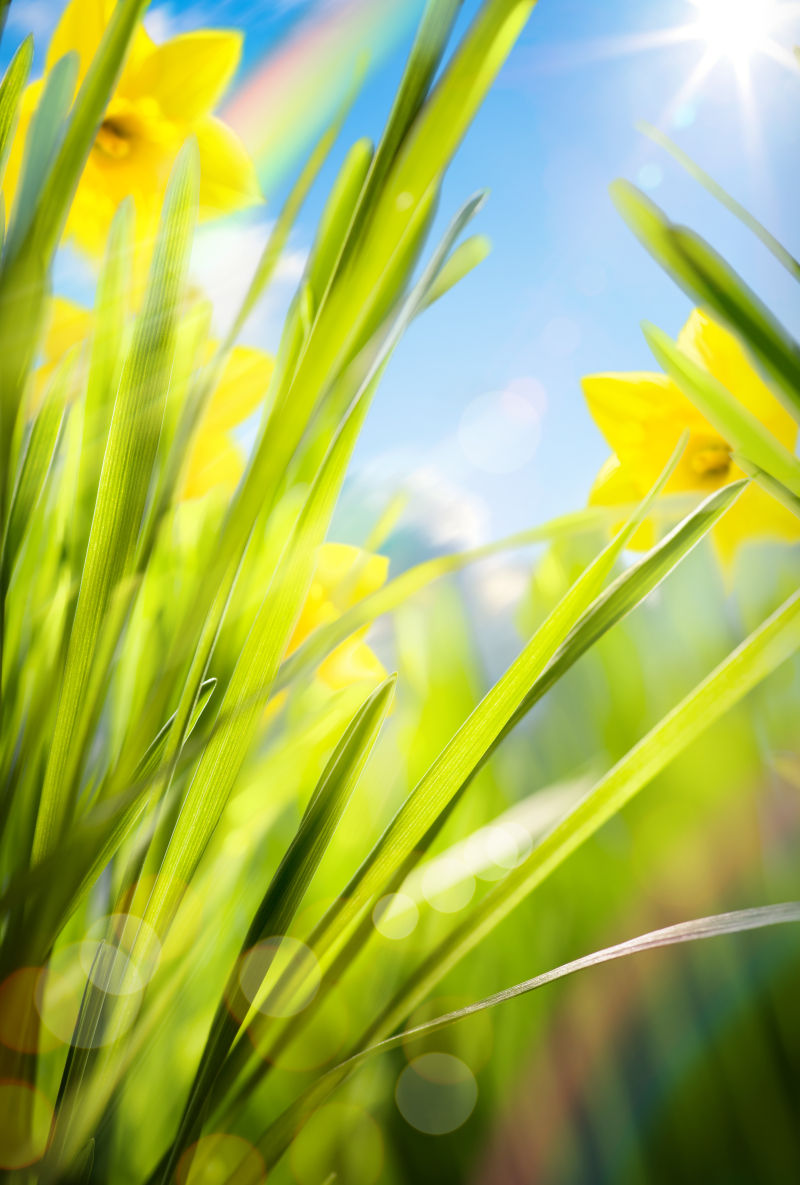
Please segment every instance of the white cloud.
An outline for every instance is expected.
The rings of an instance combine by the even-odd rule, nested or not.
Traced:
[[[192,279],[212,301],[215,332],[222,333],[229,327],[245,296],[272,228],[272,223],[265,219],[256,222],[244,223],[228,220],[217,225],[203,228],[198,235],[192,258]],[[289,247],[283,254],[267,291],[249,319],[244,335],[245,340],[264,348],[276,348],[285,314],[305,268],[307,251],[297,247]]]

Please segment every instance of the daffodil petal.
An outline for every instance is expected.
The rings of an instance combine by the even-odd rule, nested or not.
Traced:
[[[792,416],[787,412],[756,371],[744,349],[734,335],[717,323],[701,310],[697,309],[691,315],[678,339],[680,349],[702,366],[733,394],[788,448],[794,449],[799,429]]]
[[[201,164],[200,203],[201,216],[207,218],[257,204],[263,200],[253,165],[245,149],[232,129],[216,118],[208,117],[201,120],[193,130],[198,142]]]
[[[634,505],[641,501],[646,491],[635,481],[631,472],[622,466],[617,456],[611,456],[601,469],[594,483],[589,496],[589,504],[599,506]],[[630,550],[647,550],[655,544],[655,530],[652,520],[648,519],[641,525],[632,538],[629,544]],[[612,531],[617,532],[626,520],[621,516],[619,522],[613,524]]]
[[[182,496],[186,499],[201,497],[213,489],[220,489],[230,493],[236,488],[243,472],[245,460],[242,451],[224,434],[201,433],[195,441],[188,464]]]
[[[389,558],[368,553],[357,547],[338,543],[326,543],[317,551],[316,576],[342,612],[382,586],[388,576]]]
[[[340,616],[334,604],[326,598],[324,590],[320,584],[314,581],[302,609],[287,650],[287,655],[292,653],[320,626],[332,623]]]
[[[155,48],[141,60],[136,70],[132,72],[125,88],[125,96],[131,98],[146,96],[155,99],[166,118],[188,126],[212,111],[228,86],[237,68],[241,55],[242,37],[239,33],[222,30],[201,30],[180,35]]]
[[[60,296],[54,296],[50,302],[49,317],[42,348],[43,355],[47,363],[57,363],[66,353],[71,348],[79,343],[87,340],[91,331],[92,315],[89,309]]]
[[[674,449],[684,428],[690,425],[705,425],[705,421],[672,381],[665,375],[632,372],[619,374],[599,374],[584,378],[582,385],[590,413],[611,448],[624,465],[631,454],[637,455],[643,450],[649,451],[657,441],[660,455],[664,455],[664,463]],[[657,471],[664,466],[660,460],[655,467]]]
[[[371,648],[357,635],[341,645],[328,656],[318,669],[318,677],[332,690],[338,690],[358,682],[368,682],[372,685],[378,685],[386,676],[386,670]]]
[[[46,61],[46,71],[50,70],[60,58],[72,51],[77,52],[80,58],[79,79],[85,74],[99,46],[113,9],[112,0],[70,0],[63,12],[50,40]]]
[[[274,369],[274,359],[264,352],[253,348],[240,346],[233,350],[223,371],[222,377],[211,399],[203,429],[214,432],[222,431],[236,427],[249,417],[258,407],[265,397]]]
[[[713,529],[712,540],[724,571],[729,572],[738,549],[742,544],[759,539],[787,542],[797,542],[800,538],[800,519],[754,482],[727,512]]]

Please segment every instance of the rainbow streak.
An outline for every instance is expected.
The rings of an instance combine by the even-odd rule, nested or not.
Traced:
[[[267,195],[303,155],[331,117],[334,107],[343,99],[364,59],[373,71],[417,21],[423,0],[320,0],[314,10],[269,56],[252,70],[228,101],[222,114],[243,141],[256,162],[260,180]]]

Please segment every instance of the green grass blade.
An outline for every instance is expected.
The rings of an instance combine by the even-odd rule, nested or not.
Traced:
[[[6,165],[16,125],[20,99],[29,74],[33,56],[33,38],[29,35],[19,46],[7,68],[0,85],[0,186],[3,179]]]
[[[132,201],[126,198],[115,213],[97,286],[88,373],[87,377],[82,440],[77,482],[75,524],[73,532],[73,552],[76,566],[79,570],[83,563],[114,403],[121,376],[125,325],[128,313],[134,211]]]
[[[449,803],[406,859],[397,867],[394,877],[383,885],[380,894],[396,892],[438,834],[441,825],[470,784],[471,779],[528,712],[599,639],[647,597],[700,541],[740,495],[746,483],[740,482],[717,491],[635,566],[628,569],[595,601],[536,680],[518,708],[487,746],[481,758],[458,786]],[[333,961],[317,999],[324,995],[328,985],[343,975],[373,935],[373,928],[370,913],[366,911]],[[253,1045],[273,1057],[287,1045],[305,1018],[301,1015],[279,1032],[272,1042],[263,1042],[263,1033],[253,1033]],[[231,1110],[247,1096],[268,1071],[268,1065],[261,1061],[238,1087]],[[229,1088],[253,1059],[238,1049],[233,1052],[224,1085]],[[318,931],[310,941],[319,941]]]
[[[364,1062],[374,1056],[405,1046],[413,1040],[429,1036],[463,1020],[574,974],[623,958],[666,947],[737,934],[800,921],[800,902],[789,902],[771,906],[751,908],[694,920],[665,927],[573,960],[473,1004],[437,1017],[428,1022],[403,1031],[355,1053],[343,1063],[328,1071],[307,1090],[262,1138],[258,1145],[269,1167],[277,1162],[306,1118]]]
[[[344,938],[351,925],[372,905],[428,831],[503,732],[566,637],[598,595],[620,555],[674,469],[686,444],[683,439],[657,484],[614,539],[587,568],[512,665],[466,721],[409,796],[372,851],[315,932],[313,944],[316,952]]]
[[[330,194],[320,222],[307,271],[309,288],[317,307],[321,304],[335,273],[342,250],[342,245],[346,242],[355,210],[374,156],[373,144],[368,139],[361,139],[352,145],[341,168]]]
[[[26,140],[19,183],[11,212],[5,250],[12,256],[16,253],[35,215],[37,199],[63,138],[67,116],[74,93],[79,64],[78,55],[73,52],[60,59],[46,77],[41,99],[32,119]]]
[[[456,248],[442,269],[436,283],[432,287],[425,305],[427,309],[444,296],[473,270],[488,257],[491,250],[490,240],[484,235],[475,235],[465,241]]]
[[[800,419],[800,394],[797,377],[800,370],[800,346],[730,266],[701,238],[686,228],[672,224],[658,207],[628,182],[616,181],[610,190],[618,209],[636,235],[655,259],[690,296],[715,314],[719,320],[740,338],[774,382],[777,393],[793,416]]]
[[[424,1000],[437,983],[489,934],[508,914],[675,758],[736,703],[800,649],[800,593],[796,594],[771,616],[622,758],[569,815],[533,851],[531,855],[454,928],[423,962],[370,1027],[359,1045],[370,1044],[390,1032]],[[274,1124],[261,1145],[271,1163],[281,1155],[291,1137],[289,1129],[305,1111],[294,1108]]]
[[[241,1022],[253,1007],[262,1007],[265,1001],[245,998],[238,977],[241,957],[260,941],[285,935],[342,817],[386,718],[394,693],[396,677],[392,675],[371,694],[356,714],[333,753],[309,802],[298,830],[253,918],[214,1019],[177,1134],[162,1167],[153,1177],[169,1183],[184,1150],[197,1136],[210,1091],[235,1038]]]
[[[525,861],[456,926],[449,936],[435,949],[383,1013],[376,1026],[382,1032],[390,1031],[419,1001],[426,996],[431,987],[575,851],[708,728],[756,686],[792,656],[800,646],[800,592],[788,600],[670,712],[601,779],[581,803],[539,844]]]
[[[65,415],[65,398],[75,362],[74,357],[69,357],[62,363],[51,384],[45,400],[30,429],[23,447],[20,468],[10,504],[8,526],[3,551],[3,569],[6,578],[10,577],[18,551],[22,543],[32,515],[42,493],[56,453]]]
[[[482,204],[482,194],[469,200],[450,225],[432,259],[395,316],[364,372],[354,377],[355,392],[348,388],[349,408],[343,408],[341,425],[317,475],[294,540],[287,547],[288,565],[291,569],[291,556],[316,512],[311,509],[316,498],[324,505],[323,517],[330,516],[344,473],[345,454],[354,446],[353,430],[358,430],[389,358],[425,300],[454,242]],[[195,689],[206,672],[254,522],[263,511],[264,490],[255,482],[267,460],[270,465],[270,482],[275,492],[282,473],[277,457],[264,447],[252,461],[230,512],[217,564],[209,579],[213,585],[222,566],[227,565],[194,654],[178,709],[178,724],[173,733],[175,747],[182,745],[182,723],[187,719],[194,702]],[[216,745],[220,731],[242,726],[246,715],[251,718],[244,731],[254,732],[259,708],[264,706],[301,605],[300,596],[306,580],[310,580],[310,571],[301,577],[299,568],[292,580],[298,581],[283,610],[289,615],[282,624],[275,616],[273,627],[287,635],[282,644],[277,633],[260,680],[252,673],[247,677],[248,691],[238,686],[235,696],[225,699],[220,712],[220,726],[210,741]],[[315,527],[309,534],[313,547],[322,542]],[[326,471],[339,467],[332,485]],[[174,760],[174,752],[168,752],[168,761]],[[247,747],[235,746],[243,755]],[[285,430],[279,417],[280,432]],[[249,642],[255,646],[253,633]]]
[[[666,151],[696,180],[718,201],[760,240],[794,279],[800,280],[800,263],[750,211],[734,198],[710,175],[661,130],[648,123],[644,122],[637,125],[638,129]]]
[[[48,759],[34,839],[34,862],[50,852],[73,809],[84,748],[92,723],[92,705],[85,702],[104,621],[119,583],[133,570],[138,536],[155,459],[171,364],[175,325],[186,275],[198,190],[198,166],[196,148],[190,144],[182,151],[170,182],[145,302],[139,318],[114,410],[66,662],[54,733]]]
[[[342,268],[357,245],[399,151],[423,106],[443,57],[463,0],[428,0],[383,134],[362,189],[350,223],[341,239],[337,271]]]
[[[758,482],[764,490],[781,503],[793,514],[800,516],[800,497],[792,493],[789,489],[770,474],[761,469],[747,458],[735,452],[731,455],[733,462],[752,479]]]
[[[800,461],[721,383],[679,349],[667,335],[653,326],[645,324],[644,328],[645,336],[657,361],[703,415],[732,447],[783,484],[795,495],[800,494]]]
[[[398,1047],[409,1040],[436,1032],[467,1017],[498,1005],[581,971],[636,954],[684,943],[746,932],[772,926],[800,921],[800,902],[788,902],[775,905],[739,910],[667,926],[575,959],[473,1004],[446,1014],[387,1039],[355,1055],[351,1062],[357,1064],[366,1057]]]
[[[559,516],[542,524],[475,548],[432,558],[410,568],[349,609],[337,620],[316,630],[283,664],[275,682],[276,691],[307,676],[338,646],[358,630],[396,609],[432,583],[492,556],[539,543],[549,543],[610,530],[621,516],[630,515],[636,507],[631,504],[611,508],[593,507]],[[660,498],[651,515],[669,520],[682,517],[695,505],[696,499],[673,495]]]
[[[543,624],[514,663],[468,718],[414,789],[333,906],[327,912],[308,941],[324,968],[350,961],[373,931],[367,920],[374,903],[404,880],[438,833],[445,819],[482,765],[550,683],[543,677],[572,630],[596,599],[621,552],[647,514],[680,460],[685,444],[685,434],[648,497],[635,510],[620,532],[589,566]],[[250,1047],[243,1047],[233,1055],[225,1080],[225,1088],[238,1077],[252,1058]],[[597,626],[591,614],[581,640],[572,646],[572,661],[583,652],[581,641],[589,645],[598,637]],[[739,490],[717,501],[718,510],[696,514],[694,519],[706,526],[725,510]],[[669,555],[682,554],[683,538],[668,540],[663,550]],[[617,619],[601,600],[605,629]],[[260,1031],[250,1045],[261,1047],[264,1037]],[[259,1031],[265,1027],[259,1019]]]
[[[367,384],[340,428],[304,506],[284,556],[238,660],[220,710],[222,722],[204,750],[166,850],[158,882],[148,902],[144,920],[160,934],[168,928],[181,897],[220,818],[227,799],[256,734],[272,682],[287,647],[311,581],[316,548],[323,542],[344,477],[374,387]]]

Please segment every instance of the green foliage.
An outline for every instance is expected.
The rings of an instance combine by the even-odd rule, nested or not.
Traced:
[[[684,691],[498,885],[416,950],[370,960],[377,943],[374,913],[475,809],[475,825],[505,805],[492,778],[500,747],[599,645],[677,569],[737,499],[746,483],[730,484],[699,505],[660,498],[681,459],[684,440],[652,491],[608,542],[594,546],[613,520],[605,510],[582,511],[471,552],[440,556],[408,569],[291,648],[356,442],[384,371],[410,324],[480,264],[489,247],[482,235],[461,239],[485,197],[470,198],[423,264],[445,169],[534,5],[533,0],[488,0],[441,69],[461,4],[431,0],[378,148],[359,140],[344,159],[286,323],[253,454],[230,502],[215,492],[194,505],[180,502],[181,480],[208,405],[244,323],[273,276],[300,209],[345,122],[346,105],[317,146],[279,216],[229,337],[214,349],[208,339],[208,310],[186,285],[200,187],[196,146],[184,145],[170,180],[144,298],[136,315],[129,264],[136,216],[127,202],[117,212],[98,284],[91,341],[66,354],[37,398],[38,364],[53,261],[73,194],[144,5],[121,0],[72,107],[76,63],[67,57],[52,70],[27,136],[23,175],[0,266],[1,656],[0,964],[6,984],[19,969],[52,967],[83,942],[74,1016],[56,1051],[40,1040],[42,999],[28,999],[18,1024],[27,1041],[2,1050],[1,1078],[50,1091],[56,1109],[49,1148],[24,1180],[171,1182],[201,1133],[239,1122],[253,1089],[265,1100],[255,1134],[268,1167],[276,1166],[302,1118],[368,1057],[401,1043],[395,1032],[456,965],[708,729],[800,649],[796,593]],[[581,537],[595,549],[493,685],[465,694],[463,672],[434,671],[432,711],[421,714],[417,749],[392,755],[395,678],[322,695],[312,674],[345,642],[379,618],[404,610],[439,580],[513,548]],[[652,251],[740,334],[790,407],[800,409],[796,343],[704,243],[673,226],[629,187],[617,199]],[[742,466],[796,511],[800,490],[797,461],[662,336],[652,331],[650,341],[670,372],[742,456]],[[319,1021],[342,985],[360,1020],[345,1058],[311,1087],[275,1088],[275,1061]],[[576,969],[652,946],[798,918],[793,906],[691,923],[582,960],[421,1027],[427,1033]],[[241,971],[258,945],[300,936],[310,960],[290,958],[274,984],[265,968],[246,992]],[[0,160],[5,160],[33,50],[23,43],[0,89]],[[674,526],[641,561],[626,567],[622,556],[644,519],[662,516]],[[373,769],[413,772],[412,785],[380,801]],[[274,1010],[276,1001],[306,990],[317,976],[308,1005],[293,1015]],[[119,1150],[114,1136],[139,1124],[142,1146]],[[164,1100],[147,1087],[148,1074],[169,1076]],[[250,863],[234,853],[243,831],[254,849]],[[440,736],[437,726],[455,703],[459,719]],[[310,920],[302,911],[329,896],[334,901]]]

